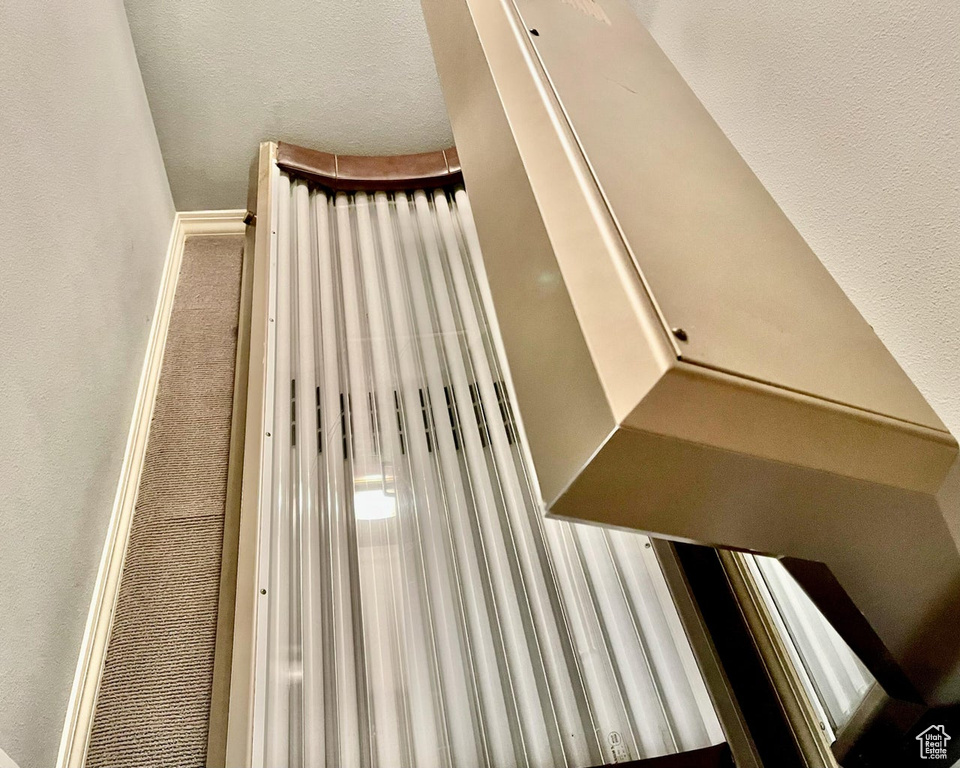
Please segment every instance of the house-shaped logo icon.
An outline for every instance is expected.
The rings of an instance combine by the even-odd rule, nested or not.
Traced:
[[[948,756],[947,743],[952,737],[948,735],[943,725],[931,725],[915,737],[920,743],[920,753],[921,759],[934,760],[946,760]]]

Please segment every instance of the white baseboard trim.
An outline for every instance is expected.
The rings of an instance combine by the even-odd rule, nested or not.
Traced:
[[[245,226],[243,220],[246,214],[245,209],[231,210],[192,211],[177,213],[174,229],[179,225],[183,232],[184,236],[239,234],[245,233]]]
[[[57,762],[58,768],[82,768],[86,755],[100,681],[115,609],[149,432],[170,319],[186,238],[196,236],[244,234],[244,210],[182,212],[176,213],[167,251],[156,305],[115,499],[93,592],[73,685],[68,703]]]

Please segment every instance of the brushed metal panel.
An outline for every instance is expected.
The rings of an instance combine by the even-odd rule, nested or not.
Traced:
[[[484,56],[466,4],[444,0],[425,0],[429,30],[457,141],[461,164],[469,181],[472,208],[483,249],[483,258],[495,303],[516,402],[522,403],[521,418],[542,495],[546,498],[556,495],[590,458],[616,424],[574,310],[525,171],[516,148],[489,70],[482,66],[466,68],[455,66],[466,57],[482,63]]]
[[[854,480],[782,463],[759,460],[743,455],[640,431],[619,429],[550,510],[553,515],[642,530],[662,537],[825,563],[873,632],[873,645],[843,634],[880,681],[902,697],[916,697],[932,705],[960,701],[960,639],[955,630],[960,621],[960,554],[944,517],[943,501],[935,496]],[[640,467],[657,482],[642,484],[623,482],[624,474]],[[951,471],[960,472],[960,462]]]
[[[274,226],[273,201],[277,144],[273,142],[262,142],[259,147],[257,169],[255,246],[252,255],[250,327],[246,333],[249,340],[247,361],[248,375],[239,521],[235,617],[224,765],[251,765],[252,733],[255,716],[254,710],[255,644],[257,609],[256,569],[260,496],[264,491],[260,482],[260,459],[264,441],[264,408],[267,372],[266,356],[270,273],[269,257],[271,230]]]
[[[543,87],[542,77],[525,32],[508,0],[497,2],[467,2],[461,14],[456,3],[437,4],[435,0],[424,0],[428,24],[455,136],[467,149],[461,152],[463,171],[474,200],[490,198],[501,220],[508,215],[515,228],[490,224],[486,231],[499,230],[496,248],[509,248],[516,259],[528,258],[523,248],[509,239],[525,235],[526,218],[513,218],[510,212],[517,205],[535,205],[546,236],[538,246],[553,248],[555,261],[601,384],[615,418],[622,419],[668,367],[676,362],[677,352],[626,250],[571,133],[567,130],[559,105]],[[501,153],[512,158],[526,178],[522,200],[497,177]],[[482,35],[483,44],[471,45],[477,34]],[[533,303],[526,310],[536,312]]]
[[[950,434],[900,422],[712,370],[682,362],[667,372],[621,425],[736,452],[871,482],[936,494],[957,454],[957,443]]]
[[[960,647],[945,629],[960,620],[960,483],[955,442],[634,18],[615,0],[518,0],[525,24],[512,0],[422,0],[473,208],[520,415],[549,514],[642,530],[656,535],[825,563],[867,622],[877,669],[930,702],[960,701]],[[672,325],[685,328],[688,342],[667,336]]]
[[[624,1],[591,0],[596,13],[584,13],[583,5],[550,0],[514,0],[526,26],[539,32],[530,38],[628,247],[669,327],[683,327],[689,339],[680,345],[682,359],[943,431],[945,427],[746,164]]]

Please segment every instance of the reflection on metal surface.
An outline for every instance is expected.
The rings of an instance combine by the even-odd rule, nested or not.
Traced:
[[[692,750],[723,741],[719,725],[652,547],[638,534],[543,519],[533,494],[484,298],[488,291],[465,192],[330,195],[281,173],[277,183],[267,355],[269,371],[263,480],[253,764],[272,766],[514,766],[578,768]]]
[[[817,710],[822,726],[830,742],[847,723],[874,683],[873,677],[799,586],[776,559],[767,557],[748,557],[751,572],[773,616],[776,627],[785,643],[792,663],[800,676],[809,698]]]
[[[789,558],[791,571],[891,695],[937,704],[960,703],[960,552],[960,464],[956,442],[747,166],[623,0],[570,4],[553,0],[422,0],[466,183],[470,193],[520,422],[530,451],[538,492],[550,514],[638,530],[667,538]],[[588,5],[601,9],[609,25],[582,11]]]

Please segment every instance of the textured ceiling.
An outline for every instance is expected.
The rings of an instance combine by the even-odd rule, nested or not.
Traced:
[[[451,145],[452,138],[418,0],[275,0],[267,2],[125,0],[127,13],[177,210],[236,208],[245,205],[248,168],[260,140],[277,139],[340,153],[379,154],[426,151]]]

